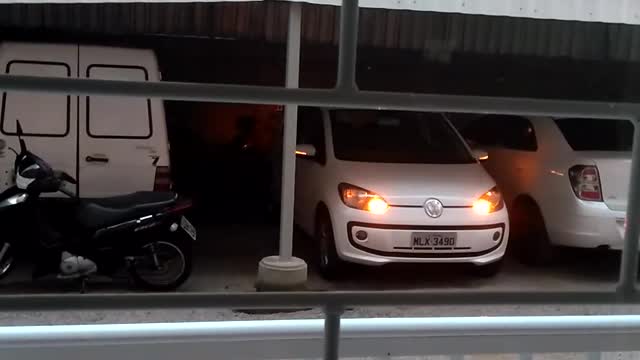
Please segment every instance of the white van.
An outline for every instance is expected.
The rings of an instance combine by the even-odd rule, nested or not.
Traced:
[[[169,172],[169,152],[164,109],[162,100],[131,97],[103,96],[83,96],[12,91],[2,93],[0,108],[0,192],[13,184],[11,178],[14,156],[8,147],[17,148],[16,119],[20,120],[31,151],[45,157],[55,169],[63,170],[79,179],[75,191],[82,197],[101,197],[146,190],[168,190],[170,185]],[[0,43],[0,71],[5,74],[56,77],[143,81],[160,81],[160,73],[154,52],[150,50],[79,45],[73,44],[9,43]]]

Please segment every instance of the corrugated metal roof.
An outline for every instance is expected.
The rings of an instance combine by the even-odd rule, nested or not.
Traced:
[[[521,17],[539,19],[573,20],[580,21],[602,22],[618,24],[640,24],[640,1],[631,0],[474,0],[360,0],[360,7],[399,10],[430,11],[449,13]],[[46,0],[0,0],[0,4],[5,3],[110,3],[129,2],[131,0]],[[321,5],[340,5],[343,0],[289,0]],[[250,0],[201,0],[200,3],[252,1]],[[187,2],[192,2],[192,0],[148,0],[148,2],[170,2],[174,3]]]
[[[520,17],[542,19],[570,20],[596,22],[636,24],[640,24],[640,2],[633,0],[477,0],[360,0],[359,5],[366,8],[377,8],[399,10],[428,11],[450,13]],[[110,3],[130,2],[131,0],[20,0],[0,0],[0,4],[5,3]],[[340,5],[343,0],[287,0],[323,5]],[[201,0],[200,3],[255,1],[265,1],[263,0]],[[147,0],[147,2],[170,2],[174,3],[187,2],[193,2],[193,0]]]
[[[542,19],[570,20],[596,22],[636,24],[640,24],[640,1],[630,0],[359,0],[360,7],[425,11],[481,15],[520,17]],[[289,0],[325,5],[340,5],[342,0]]]
[[[571,21],[545,20],[522,18],[380,9],[361,9],[359,38],[360,46],[420,50],[428,57],[445,60],[452,52],[567,57],[578,59],[640,61],[640,26]],[[287,28],[288,2],[255,2],[192,3],[44,4],[20,4],[0,5],[0,27],[59,30],[123,35],[130,34],[166,34],[182,36],[228,37],[281,43],[285,41]],[[303,4],[302,37],[307,43],[336,44],[338,39],[339,7]]]

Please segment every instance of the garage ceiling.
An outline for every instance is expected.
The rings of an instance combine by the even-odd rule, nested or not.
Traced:
[[[454,13],[505,16],[544,19],[570,20],[611,23],[640,24],[640,1],[631,0],[494,0],[360,0],[361,7]],[[8,0],[0,0],[0,4],[5,3],[97,3],[120,2],[133,2],[129,0],[113,0],[109,1],[89,0],[22,0],[18,1]],[[325,5],[340,5],[341,0],[291,0],[301,2]],[[195,2],[192,0],[149,0],[144,2]],[[238,2],[247,0],[224,0],[224,2]],[[201,2],[223,2],[220,0],[198,1]]]

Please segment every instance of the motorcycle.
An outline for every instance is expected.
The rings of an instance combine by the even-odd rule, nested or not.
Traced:
[[[32,257],[36,266],[34,277],[56,274],[58,278],[76,278],[80,280],[84,292],[87,278],[94,273],[114,278],[123,273],[142,288],[158,291],[172,290],[183,284],[190,275],[192,267],[192,243],[197,239],[197,231],[185,216],[185,212],[191,208],[191,202],[172,192],[138,192],[127,195],[94,199],[80,199],[66,188],[66,183],[77,184],[76,180],[67,173],[55,171],[42,159],[29,151],[22,137],[23,131],[18,120],[17,131],[20,147],[20,153],[11,148],[16,155],[14,167],[15,185],[0,194],[0,222],[3,226],[3,235],[0,239],[0,279],[8,275],[15,266],[17,256],[24,255]],[[96,266],[91,273],[69,275],[60,270],[60,251],[67,251],[93,261]],[[62,236],[62,241],[51,247],[45,245],[49,240],[42,238],[49,227]],[[45,197],[40,195],[59,192],[67,195],[68,199]]]

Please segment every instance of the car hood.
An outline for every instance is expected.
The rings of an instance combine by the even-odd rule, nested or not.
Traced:
[[[441,201],[444,206],[471,206],[478,197],[495,186],[495,182],[478,163],[462,164],[397,164],[354,162],[341,162],[338,166],[339,182],[351,184],[373,192],[383,197],[390,205],[403,206],[422,206],[427,199],[435,198]]]

